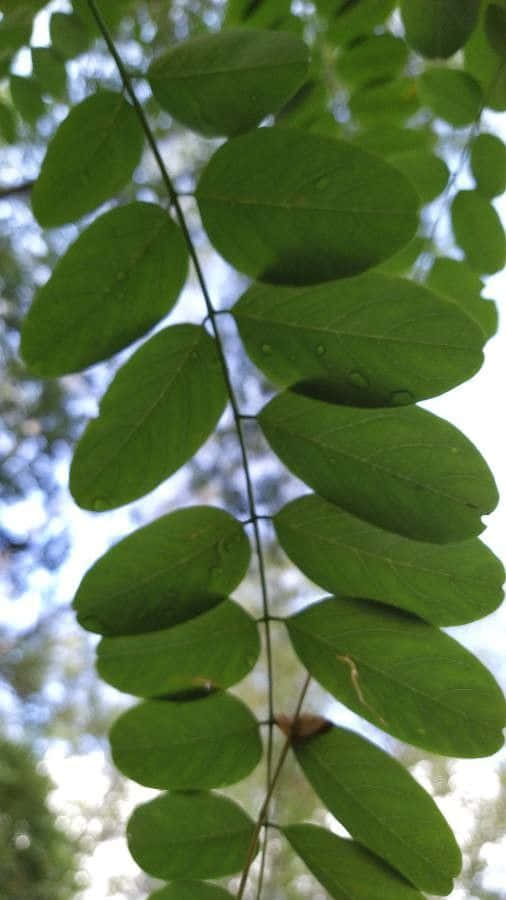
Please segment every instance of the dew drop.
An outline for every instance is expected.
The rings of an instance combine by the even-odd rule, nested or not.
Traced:
[[[106,499],[102,497],[98,497],[93,500],[92,509],[96,512],[106,511],[109,507]]]
[[[321,177],[317,180],[316,185],[317,190],[321,191],[327,188],[329,184],[329,178],[326,176],[322,176],[324,177]]]
[[[393,405],[400,406],[409,404],[414,403],[414,397],[409,391],[401,390],[392,393],[390,398]]]
[[[323,356],[326,352],[326,347],[321,344],[316,347],[316,352],[317,356]]]
[[[359,371],[351,371],[347,376],[350,383],[357,387],[363,388],[367,388],[369,386],[369,382],[367,378],[364,374]]]
[[[271,353],[272,352],[272,348],[270,344],[265,343],[263,344],[262,345],[262,352],[267,355]]]

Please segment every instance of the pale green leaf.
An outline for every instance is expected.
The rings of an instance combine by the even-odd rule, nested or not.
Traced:
[[[31,371],[44,376],[60,375],[81,369],[106,358],[139,338],[169,312],[176,301],[185,281],[188,265],[188,254],[182,234],[165,210],[155,204],[136,202],[109,211],[92,223],[71,246],[57,264],[50,279],[37,293],[23,327],[21,352]]]
[[[105,638],[99,643],[97,665],[100,676],[119,690],[142,697],[154,697],[213,687],[225,689],[243,679],[256,663],[260,648],[258,628],[254,620],[234,602],[227,600],[205,613],[172,628],[139,635]]]
[[[289,469],[322,496],[355,515],[382,528],[422,541],[445,543],[475,536],[484,529],[481,516],[490,513],[499,500],[492,474],[474,445],[454,426],[426,410],[413,405],[396,408],[363,409],[329,403],[288,391],[274,398],[260,413],[259,422],[269,444]]]
[[[464,58],[465,68],[480,84],[483,91],[484,105],[496,111],[506,111],[506,68],[503,58],[492,48],[485,32],[485,19],[488,3],[483,2],[481,6],[480,22],[464,48]]]
[[[293,849],[316,877],[334,900],[382,900],[423,900],[422,895],[393,869],[357,843],[340,837],[320,827],[313,825],[292,825],[283,827],[282,831]]]
[[[417,191],[423,203],[429,203],[442,193],[448,182],[450,174],[447,164],[441,158],[434,154],[423,150],[394,154],[389,157],[390,163],[396,167],[410,180]]]
[[[342,51],[338,56],[336,64],[337,73],[339,77],[350,84],[359,86],[365,84],[369,81],[375,81],[392,78],[400,72],[406,63],[408,53],[408,49],[404,41],[388,32],[382,34],[363,37]]]
[[[451,69],[443,67],[428,69],[420,76],[419,83],[420,93],[423,103],[431,108],[434,114],[438,117],[445,120],[456,127],[463,127],[472,123],[477,119],[482,105],[482,92],[479,83],[470,75],[464,71]]]
[[[440,394],[472,376],[482,364],[482,330],[452,303],[444,301],[415,282],[371,272],[360,276],[305,288],[258,285],[251,286],[235,305],[233,313],[248,354],[255,363],[275,384],[285,386],[297,384],[300,391],[343,403],[367,406],[390,406],[398,395],[407,393],[416,401]]]
[[[418,126],[417,128],[401,127],[392,124],[384,126],[380,129],[374,127],[360,132],[352,139],[367,151],[376,153],[387,158],[402,153],[428,151],[433,148],[435,141],[435,135],[431,130]]]
[[[461,868],[461,856],[453,834],[432,798],[399,763],[382,750],[360,736],[342,728],[333,727],[326,732],[295,742],[292,748],[306,776],[321,800],[355,840],[385,860],[417,887],[432,894],[448,894],[452,889],[452,881]]]
[[[363,600],[333,597],[317,603],[288,619],[286,623],[295,651],[312,676],[336,698],[365,719],[397,738],[438,754],[462,757],[479,757],[495,753],[503,744],[502,729],[506,722],[506,708],[501,690],[489,671],[472,654],[443,632],[413,616]]]
[[[349,2],[349,0],[340,0],[336,5],[336,0],[317,0],[316,5],[317,9],[328,16],[328,37],[334,43],[343,43],[348,45],[357,38],[372,31],[374,27],[385,22],[395,6],[395,0],[360,0],[360,2]]]
[[[476,182],[478,191],[489,198],[502,194],[506,189],[506,147],[503,141],[496,135],[488,133],[482,133],[472,141],[470,158],[472,172]]]
[[[402,122],[416,113],[420,104],[416,80],[407,77],[388,81],[370,84],[355,91],[350,97],[349,106],[352,115],[362,123],[379,128],[388,127]]]
[[[196,792],[190,794],[178,793],[164,794],[136,808],[128,821],[127,834],[129,850],[137,864],[152,876],[163,879],[208,878],[218,878],[240,871],[246,862],[254,831],[254,821],[233,801],[218,794]]]
[[[497,212],[490,202],[477,191],[473,190],[463,190],[458,193],[452,203],[451,212],[452,225],[456,241],[464,251],[467,261],[472,269],[481,274],[490,274],[501,270],[506,262],[506,238],[500,218]]]
[[[128,183],[140,160],[143,146],[143,132],[133,108],[120,93],[101,90],[74,107],[58,128],[50,142],[36,183],[32,192],[32,206],[35,217],[43,227],[53,227],[74,221],[112,197]]]
[[[274,518],[275,528],[282,547],[293,562],[313,581],[328,590],[379,601],[416,614],[430,622],[440,625],[463,624],[489,614],[501,604],[504,573],[502,565],[486,546],[476,539],[444,545],[413,541],[380,529],[352,516],[317,496],[311,495],[297,499],[285,506]]]
[[[304,79],[308,68],[308,49],[300,39],[288,33],[248,29],[228,29],[218,33],[199,35],[174,46],[153,62],[147,75],[154,94],[160,105],[179,121],[196,131],[207,136],[237,134],[255,127],[266,116],[277,111],[298,88]]]
[[[434,262],[427,277],[426,283],[429,288],[451,299],[461,306],[480,326],[488,339],[496,332],[498,323],[498,316],[496,304],[492,301],[481,297],[483,286],[481,279],[468,265],[464,260],[458,260],[447,257],[438,257]]]
[[[79,587],[73,604],[82,627],[110,636],[132,634],[163,629],[187,620],[215,606],[237,586],[245,575],[250,556],[249,544],[241,525],[225,511],[212,507],[197,506],[177,510],[133,532],[106,552],[85,575]]]
[[[216,344],[203,327],[183,324],[170,327],[159,332],[142,346],[118,372],[101,402],[99,417],[89,423],[75,450],[70,473],[70,487],[73,497],[80,506],[98,512],[126,504],[148,493],[190,459],[212,432],[226,405],[227,395]]]
[[[150,894],[148,900],[231,900],[232,895],[219,886],[210,883],[190,881],[177,881]]]
[[[208,697],[186,701],[151,700],[130,709],[115,722],[110,733],[112,757],[117,768],[128,777],[148,787],[176,790],[199,790],[220,787],[240,781],[254,769],[263,753],[258,723],[250,711],[241,701],[226,693],[216,692]]]
[[[402,18],[408,42],[422,55],[429,58],[448,58],[464,45],[477,24],[481,0],[402,0],[401,5]]]
[[[231,140],[216,152],[204,170],[197,189],[197,197],[205,228],[216,249],[236,268],[253,277],[278,283],[305,284],[356,274],[390,256],[408,242],[416,230],[418,199],[409,182],[387,163],[348,143],[288,129],[264,128]]]

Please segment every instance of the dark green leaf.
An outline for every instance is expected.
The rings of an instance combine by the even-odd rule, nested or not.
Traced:
[[[406,63],[408,53],[408,49],[404,41],[388,32],[378,35],[372,35],[361,39],[347,48],[338,56],[336,65],[338,77],[354,85],[362,85],[370,81],[392,78],[399,73]]]
[[[448,58],[465,44],[477,24],[481,0],[402,0],[401,5],[402,16],[408,42],[422,55],[429,58],[443,57]]]
[[[224,689],[240,681],[253,668],[260,650],[258,628],[254,620],[235,603],[227,600],[192,620],[169,629],[138,635],[103,639],[99,645],[97,665],[100,676],[119,690],[143,697],[153,697],[213,686]]]
[[[450,637],[422,620],[399,611],[363,600],[331,597],[287,619],[288,631],[297,654],[312,676],[339,700],[359,715],[395,737],[435,753],[463,757],[479,757],[495,753],[503,744],[502,729],[506,721],[506,710],[501,690],[489,671],[471,654]]]
[[[419,81],[421,97],[424,103],[431,108],[435,115],[457,127],[462,127],[473,123],[478,117],[482,103],[482,92],[479,83],[470,75],[464,71],[440,67],[426,70],[421,76]]]
[[[97,511],[102,511],[126,504],[148,493],[190,459],[212,432],[226,405],[227,395],[216,344],[203,327],[192,325],[176,325],[159,332],[142,346],[119,371],[102,400],[99,418],[90,422],[76,448],[70,474],[70,487],[73,497],[81,507]]]
[[[177,881],[149,895],[148,900],[231,900],[232,895],[219,886],[203,882],[187,881]]]
[[[258,723],[250,711],[241,701],[225,693],[217,692],[206,698],[183,702],[160,700],[150,700],[127,711],[115,722],[110,733],[112,756],[116,767],[130,778],[148,787],[177,790],[198,790],[219,787],[240,781],[254,769],[261,757],[262,749]]]
[[[340,837],[322,828],[312,825],[291,825],[281,830],[294,850],[335,900],[376,900],[381,896],[381,900],[423,900],[422,895],[389,866],[355,842]]]
[[[482,133],[475,138],[471,145],[471,164],[472,172],[477,184],[477,190],[489,198],[502,194],[506,189],[506,148],[502,140],[494,134]]]
[[[73,108],[58,128],[49,144],[38,179],[32,191],[32,206],[35,217],[43,227],[52,227],[71,222],[89,212],[113,196],[127,184],[140,160],[143,146],[143,134],[134,110],[121,94],[103,90],[94,94]]]
[[[188,267],[188,253],[180,230],[162,208],[154,204],[136,202],[112,210],[94,221],[80,236],[57,264],[49,281],[38,291],[23,328],[21,351],[31,371],[44,376],[56,376],[81,369],[108,357],[140,337],[170,311],[183,287]]]
[[[160,105],[178,120],[194,130],[208,136],[237,134],[255,127],[266,115],[276,112],[300,86],[307,72],[308,64],[308,49],[300,39],[288,33],[243,29],[230,29],[219,33],[199,35],[171,48],[150,66],[148,77],[154,94]]]
[[[433,800],[399,763],[373,744],[351,731],[335,727],[325,732],[294,743],[294,751],[306,776],[320,798],[355,840],[382,858],[400,872],[417,887],[432,894],[448,894],[452,889],[452,879],[460,872],[461,856],[453,834]]]
[[[486,6],[485,17],[485,29],[487,38],[493,50],[505,59],[506,57],[506,8],[496,3],[491,3]]]
[[[328,280],[358,273],[391,255],[407,243],[416,230],[418,200],[409,182],[388,164],[350,144],[290,129],[262,128],[250,134],[231,140],[216,152],[203,172],[196,192],[204,226],[217,250],[235,267],[253,277],[278,283],[302,284]]]
[[[498,494],[491,472],[473,444],[454,426],[424,409],[414,406],[386,409],[363,409],[329,403],[286,391],[272,400],[260,413],[259,422],[270,445],[289,469],[322,496],[368,522],[417,540],[444,543],[474,536],[484,529],[481,516],[491,512],[498,502]]]
[[[490,550],[478,540],[441,545],[413,541],[382,530],[348,514],[321,498],[313,495],[300,498],[287,505],[274,518],[277,535],[283,548],[290,558],[312,580],[328,590],[376,600],[415,613],[430,622],[440,625],[462,624],[484,616],[496,609],[502,600],[503,567]]]
[[[8,144],[15,143],[17,135],[16,117],[13,108],[5,103],[0,102],[0,136],[3,142]]]
[[[506,240],[503,227],[498,214],[490,202],[476,190],[459,191],[452,204],[451,211],[452,225],[456,241],[464,251],[467,260],[471,268],[476,272],[489,274],[499,271],[504,267],[506,260]]]
[[[246,861],[253,836],[254,824],[247,814],[233,801],[218,794],[206,793],[178,794],[173,793],[162,795],[147,803],[137,807],[128,822],[127,835],[129,849],[137,864],[152,876],[165,879],[206,878],[218,878],[240,871]]]
[[[37,120],[45,111],[45,105],[42,98],[41,88],[37,80],[31,77],[24,77],[17,75],[10,75],[10,91],[13,104],[20,116],[28,123],[33,125]]]
[[[132,634],[166,628],[191,618],[215,606],[239,584],[245,573],[250,559],[250,548],[242,526],[225,511],[211,507],[195,506],[173,512],[132,533],[106,552],[85,575],[79,587],[74,602],[80,624],[86,628],[109,636]]]
[[[51,47],[32,47],[31,51],[33,72],[43,91],[52,95],[58,98],[65,94],[66,86],[66,71],[64,62],[55,53]]]
[[[399,393],[409,393],[415,401],[440,394],[472,376],[481,366],[483,337],[480,329],[452,303],[446,302],[414,282],[371,272],[361,276],[306,288],[254,285],[237,301],[233,312],[248,354],[255,363],[275,384],[285,386],[297,384],[300,390],[344,403],[368,406],[389,406]]]
[[[390,163],[400,170],[412,183],[416,189],[423,203],[428,203],[434,200],[446,188],[450,175],[448,167],[444,161],[436,155],[425,150],[398,153],[389,157]]]
[[[378,128],[383,128],[384,122],[389,128],[394,123],[402,122],[417,112],[420,103],[415,79],[409,78],[400,78],[395,80],[381,82],[368,85],[354,92],[350,97],[349,104],[351,113],[363,123],[373,125]]]
[[[426,283],[431,289],[455,301],[479,324],[487,338],[491,337],[497,331],[498,319],[497,308],[494,302],[480,297],[483,284],[478,275],[474,273],[465,261],[444,257],[438,257],[435,261],[428,275]]]
[[[54,12],[51,16],[49,24],[51,42],[53,46],[62,57],[67,58],[72,58],[86,51],[90,40],[89,34],[79,17],[73,14],[67,14],[59,12]]]

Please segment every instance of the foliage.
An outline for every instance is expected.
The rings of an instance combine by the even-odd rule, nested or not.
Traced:
[[[431,0],[346,3],[323,0],[295,15],[288,2],[228,2],[222,24],[201,14],[198,29],[161,30],[153,40],[160,53],[143,70],[155,97],[137,89],[116,44],[134,4],[74,0],[72,14],[53,13],[49,54],[33,54],[33,76],[10,75],[12,106],[30,128],[44,111],[44,94],[65,91],[61,67],[102,36],[121,79],[101,84],[69,112],[52,137],[32,193],[32,211],[42,227],[53,228],[86,216],[119,194],[119,204],[98,214],[59,260],[47,284],[38,291],[23,328],[22,352],[35,374],[67,375],[118,352],[144,336],[176,304],[190,260],[203,298],[203,321],[166,326],[144,342],[118,372],[75,449],[69,486],[78,505],[98,513],[139,499],[184,465],[213,433],[228,402],[239,445],[246,487],[247,521],[206,505],[174,511],[124,539],[96,563],[83,579],[74,602],[82,626],[101,635],[97,668],[105,682],[145,700],[118,720],[111,733],[114,760],[126,775],[167,792],[135,809],[126,830],[132,855],[149,874],[174,882],[152,896],[231,896],[198,880],[240,874],[236,897],[243,897],[254,858],[260,851],[257,897],[264,896],[265,855],[271,830],[276,827],[332,896],[399,899],[449,893],[461,863],[456,841],[434,802],[399,764],[364,738],[301,710],[311,678],[380,730],[425,750],[461,757],[485,756],[499,749],[506,710],[498,686],[484,666],[437,626],[472,622],[499,606],[503,567],[477,537],[498,500],[492,474],[476,449],[457,429],[415,405],[468,379],[481,365],[483,345],[495,330],[495,310],[481,296],[481,275],[501,270],[506,254],[503,231],[491,200],[504,181],[504,155],[493,136],[477,135],[483,108],[504,109],[505,66],[495,35],[504,18],[499,4]],[[254,418],[243,413],[232,379],[228,349],[197,248],[199,237],[161,148],[168,129],[159,109],[199,134],[229,140],[204,144],[192,181],[203,228],[217,251],[235,270],[255,280],[231,310],[248,355],[279,392]],[[307,675],[292,715],[274,709],[273,606],[268,593],[261,517],[272,520],[279,543],[295,565],[333,595],[281,620]],[[308,780],[351,837],[312,825],[271,821],[272,798],[291,750]],[[260,517],[248,439],[251,418],[285,466],[314,491]],[[266,652],[269,716],[264,724],[226,691],[251,671],[259,656],[261,628]],[[261,728],[265,726],[265,800],[253,815],[216,790],[240,780],[258,765]],[[0,24],[5,64],[30,37],[31,17],[41,4],[31,2],[6,12]],[[245,576],[252,532],[263,613],[257,622],[230,595]],[[150,203],[136,196],[134,178],[145,139],[160,172]],[[444,259],[436,224],[451,205],[452,233],[466,260]],[[458,177],[470,151],[475,188],[459,191]],[[459,167],[452,177],[445,162],[461,149]],[[274,726],[286,737],[274,755]],[[442,194],[440,210],[419,208]],[[462,153],[459,127],[470,125]],[[448,266],[465,287],[456,291]],[[447,138],[437,143],[444,119]]]

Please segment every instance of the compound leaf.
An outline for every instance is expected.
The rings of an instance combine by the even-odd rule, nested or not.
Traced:
[[[197,189],[197,197],[205,229],[217,250],[233,265],[246,274],[267,282],[298,284],[312,283],[357,274],[390,256],[408,242],[416,230],[418,198],[407,180],[384,161],[350,144],[291,129],[263,128],[231,140],[216,152],[204,170]]]
[[[226,405],[227,395],[216,344],[203,327],[184,324],[170,327],[159,332],[142,346],[119,371],[101,402],[99,417],[89,423],[75,450],[70,475],[70,488],[76,503],[87,509],[102,511],[126,504],[148,493],[190,459],[213,430]]]
[[[397,738],[438,754],[462,757],[479,757],[495,753],[503,744],[502,729],[506,721],[506,708],[501,690],[489,671],[474,656],[443,632],[415,617],[388,607],[381,607],[366,600],[332,597],[315,604],[288,619],[286,623],[295,651],[312,676],[336,698],[365,719]]]
[[[452,625],[467,623],[490,613],[498,607],[502,599],[503,567],[491,551],[477,539],[443,545],[413,541],[385,531],[354,517],[319,497],[310,494],[286,505],[274,518],[275,528],[282,547],[293,562],[313,581],[330,591],[368,598],[414,613],[435,624]]]

